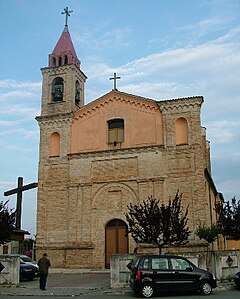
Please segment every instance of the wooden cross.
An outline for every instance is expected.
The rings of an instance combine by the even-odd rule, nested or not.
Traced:
[[[60,13],[62,14],[66,14],[65,19],[65,26],[69,26],[67,24],[68,17],[70,17],[70,13],[74,12],[72,11],[74,10],[70,10],[69,12],[68,7],[66,7],[65,9],[64,7],[64,12]]]
[[[114,86],[113,90],[117,90],[116,85],[116,83],[117,79],[121,79],[121,77],[115,75],[117,74],[115,72],[114,75],[111,79],[110,77],[109,80],[114,80]]]
[[[4,196],[9,196],[15,194],[17,194],[16,214],[16,229],[21,229],[21,223],[22,205],[22,192],[24,191],[38,187],[38,183],[32,183],[25,185],[23,185],[23,179],[22,177],[18,177],[18,187],[14,189],[4,192]]]

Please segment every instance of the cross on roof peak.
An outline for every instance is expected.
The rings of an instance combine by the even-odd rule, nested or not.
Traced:
[[[70,17],[70,13],[74,12],[72,11],[74,10],[68,10],[68,7],[66,7],[65,9],[64,7],[64,11],[60,14],[65,14],[66,15],[65,18],[65,26],[68,26],[67,21],[68,21],[68,17]]]
[[[115,72],[112,78],[109,78],[109,80],[114,80],[114,86],[113,90],[117,90],[116,85],[117,80],[120,79],[121,79],[121,77],[116,75],[116,74]]]

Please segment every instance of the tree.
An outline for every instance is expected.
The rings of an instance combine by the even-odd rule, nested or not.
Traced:
[[[202,225],[200,223],[196,230],[196,235],[200,238],[198,239],[203,239],[208,242],[207,251],[207,268],[208,270],[211,263],[211,255],[209,254],[209,250],[210,244],[212,244],[217,238],[221,231],[220,227],[218,225],[214,224],[210,226]]]
[[[210,244],[214,242],[217,238],[218,236],[221,232],[221,230],[218,225],[211,225],[210,227],[205,225],[201,225],[201,224],[197,227],[196,231],[196,235],[200,238],[198,239],[203,239],[209,243],[207,244]]]
[[[182,196],[177,192],[173,200],[169,199],[168,203],[166,206],[162,204],[156,199],[151,196],[141,204],[137,205],[132,204],[128,205],[129,212],[125,215],[129,225],[129,231],[136,243],[145,243],[157,245],[159,249],[159,253],[161,253],[162,248],[170,245],[175,246],[184,245],[188,242],[188,238],[190,234],[189,228],[187,226],[188,206],[184,213],[181,204]]]
[[[15,228],[15,211],[14,213],[12,209],[9,210],[7,206],[8,202],[8,201],[4,203],[2,202],[0,202],[0,244],[3,244],[11,240],[10,239],[11,234]]]
[[[216,213],[218,214],[218,218],[217,223],[221,229],[221,234],[222,232],[223,236],[227,236],[235,240],[240,240],[240,203],[239,199],[238,202],[235,197],[231,199],[231,202],[228,201],[226,202],[223,201],[217,204],[216,205]]]

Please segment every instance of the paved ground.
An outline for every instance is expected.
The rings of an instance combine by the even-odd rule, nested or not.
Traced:
[[[130,288],[120,289],[110,289],[110,273],[105,271],[101,272],[66,273],[50,273],[48,277],[46,291],[39,290],[39,278],[36,278],[32,281],[26,281],[20,282],[20,287],[8,287],[0,286],[0,294],[8,295],[37,296],[35,295],[43,296],[51,295],[54,296],[80,296],[88,294],[98,293],[112,293],[119,294],[126,293],[131,293]]]
[[[117,295],[126,294],[132,294],[130,288],[116,289],[110,288],[110,275],[109,271],[96,272],[92,271],[82,271],[81,273],[73,272],[69,272],[63,271],[60,273],[51,271],[48,277],[47,286],[46,292],[39,289],[39,278],[36,278],[32,281],[28,281],[20,282],[20,287],[8,287],[0,286],[0,294],[4,295],[19,296],[49,296],[47,295],[56,296],[81,296],[89,294],[113,294]],[[235,284],[226,282],[218,285],[218,290],[224,289],[228,288],[229,290]]]

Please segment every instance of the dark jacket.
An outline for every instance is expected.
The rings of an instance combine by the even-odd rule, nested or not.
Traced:
[[[45,257],[40,258],[38,262],[39,270],[40,274],[48,274],[48,270],[51,265],[50,261],[47,257],[43,256]]]

